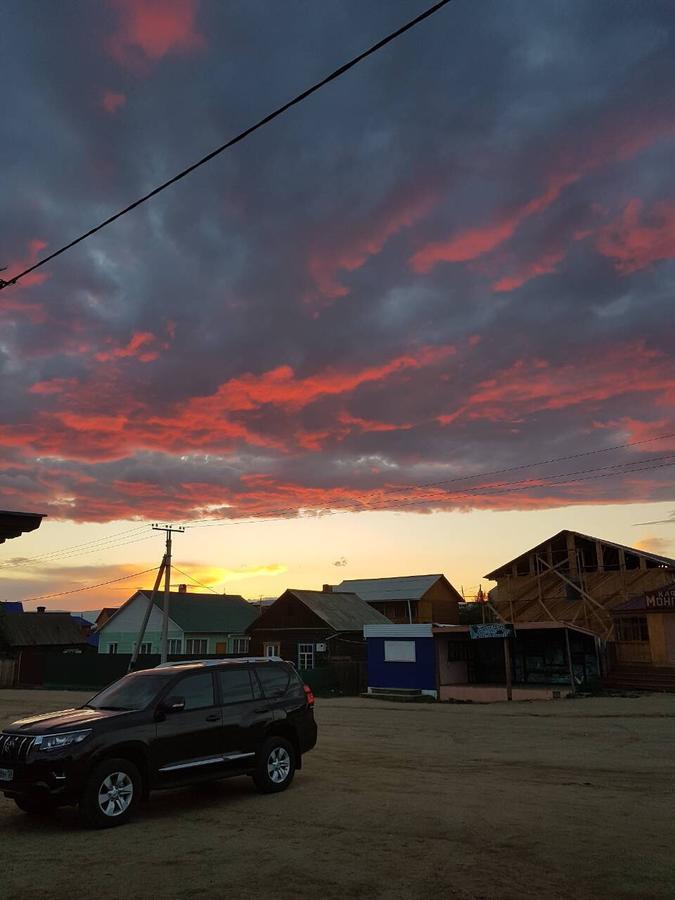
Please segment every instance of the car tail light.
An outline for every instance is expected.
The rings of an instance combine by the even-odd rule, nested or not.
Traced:
[[[308,705],[311,707],[314,705],[315,699],[313,692],[310,686],[306,684],[303,685]]]

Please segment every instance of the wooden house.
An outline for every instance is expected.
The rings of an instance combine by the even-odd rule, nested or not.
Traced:
[[[464,599],[443,574],[406,576],[351,580],[345,580],[333,590],[354,592],[391,622],[397,624],[409,624],[430,623],[459,624],[459,605]]]
[[[288,589],[247,628],[251,641],[250,651],[252,655],[279,656],[294,663],[300,670],[312,669],[335,658],[363,661],[366,657],[363,629],[366,624],[387,624],[387,619],[354,593]]]

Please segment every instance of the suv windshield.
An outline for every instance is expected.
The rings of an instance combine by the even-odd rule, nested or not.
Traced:
[[[173,676],[166,673],[153,673],[140,672],[125,676],[93,697],[85,706],[89,708],[98,709],[139,710],[144,709],[152,703]]]

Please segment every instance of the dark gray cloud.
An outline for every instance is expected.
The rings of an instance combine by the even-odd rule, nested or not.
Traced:
[[[53,514],[85,520],[168,514],[186,519],[214,508],[224,514],[385,503],[389,487],[395,509],[403,488],[671,432],[675,399],[674,328],[669,311],[675,279],[675,190],[671,161],[675,138],[675,45],[671,4],[576,0],[567,4],[493,1],[479,5],[459,2],[238,147],[47,267],[44,280],[0,292],[0,503],[37,505]],[[424,2],[346,2],[225,5],[185,0],[188,16],[164,44],[143,3],[29,3],[11,5],[4,18],[0,51],[11,77],[4,91],[2,262],[16,265],[69,239],[184,166],[424,7]],[[513,493],[403,492],[411,507],[524,505],[672,497],[672,479],[665,469]],[[671,439],[606,456],[607,463],[647,459],[674,449]],[[106,93],[121,97],[106,110]],[[545,467],[548,476],[574,469]]]

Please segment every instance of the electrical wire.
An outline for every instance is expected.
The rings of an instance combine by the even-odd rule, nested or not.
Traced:
[[[45,559],[37,558],[22,559],[17,562],[7,562],[0,565],[0,569],[9,568],[34,568],[60,562],[64,560],[100,552],[115,550],[119,548],[153,539],[155,535],[148,535],[144,536],[139,536],[131,540],[121,541],[117,540],[103,543],[87,549],[77,550],[71,553],[62,552],[57,555]]]
[[[215,594],[219,594],[219,592],[195,578],[195,577],[187,573],[180,569],[172,563],[172,570],[174,570],[180,574],[188,578],[196,584],[200,586],[205,588]]]
[[[78,237],[6,281],[0,278],[0,289],[15,284],[22,278],[96,233],[185,177],[229,148],[240,142],[284,113],[292,107],[300,103],[329,83],[337,79],[371,55],[375,53],[449,4],[452,0],[440,0],[417,16],[383,38],[302,92],[200,159],[127,206]]]
[[[28,598],[22,601],[27,603],[59,597],[72,594],[96,589],[105,586],[127,580],[152,572],[158,571],[160,567],[154,567],[148,569],[118,578],[95,584],[40,596]]]
[[[447,491],[441,495],[435,494],[431,497],[417,496],[411,499],[403,498],[391,498],[382,504],[367,504],[354,508],[329,511],[325,514],[331,514],[388,509],[394,504],[398,506],[413,505],[434,500],[441,501],[452,498],[484,492],[489,493],[503,493],[512,490],[519,490],[557,486],[586,479],[575,479],[550,482],[550,478],[568,479],[572,476],[603,472],[607,470],[626,470],[624,471],[611,471],[607,475],[630,474],[634,471],[645,471],[675,465],[675,462],[668,462],[662,465],[643,465],[674,459],[675,455],[669,454],[661,457],[654,457],[649,460],[637,461],[550,475],[545,478],[528,479],[469,487],[458,491]],[[283,510],[278,510],[260,517],[254,517],[247,519],[223,519],[202,523],[195,523],[192,527],[220,527],[224,525],[251,524],[266,521],[274,521],[297,516],[297,507],[288,507]],[[420,487],[437,486],[438,482],[433,485],[420,485]]]
[[[68,552],[73,551],[103,542],[107,542],[125,536],[145,530],[148,526],[142,525],[110,535],[61,548],[31,557],[21,559],[21,564],[25,564],[38,561],[49,559],[64,552]],[[0,568],[12,565],[12,563],[7,562],[0,565]]]

